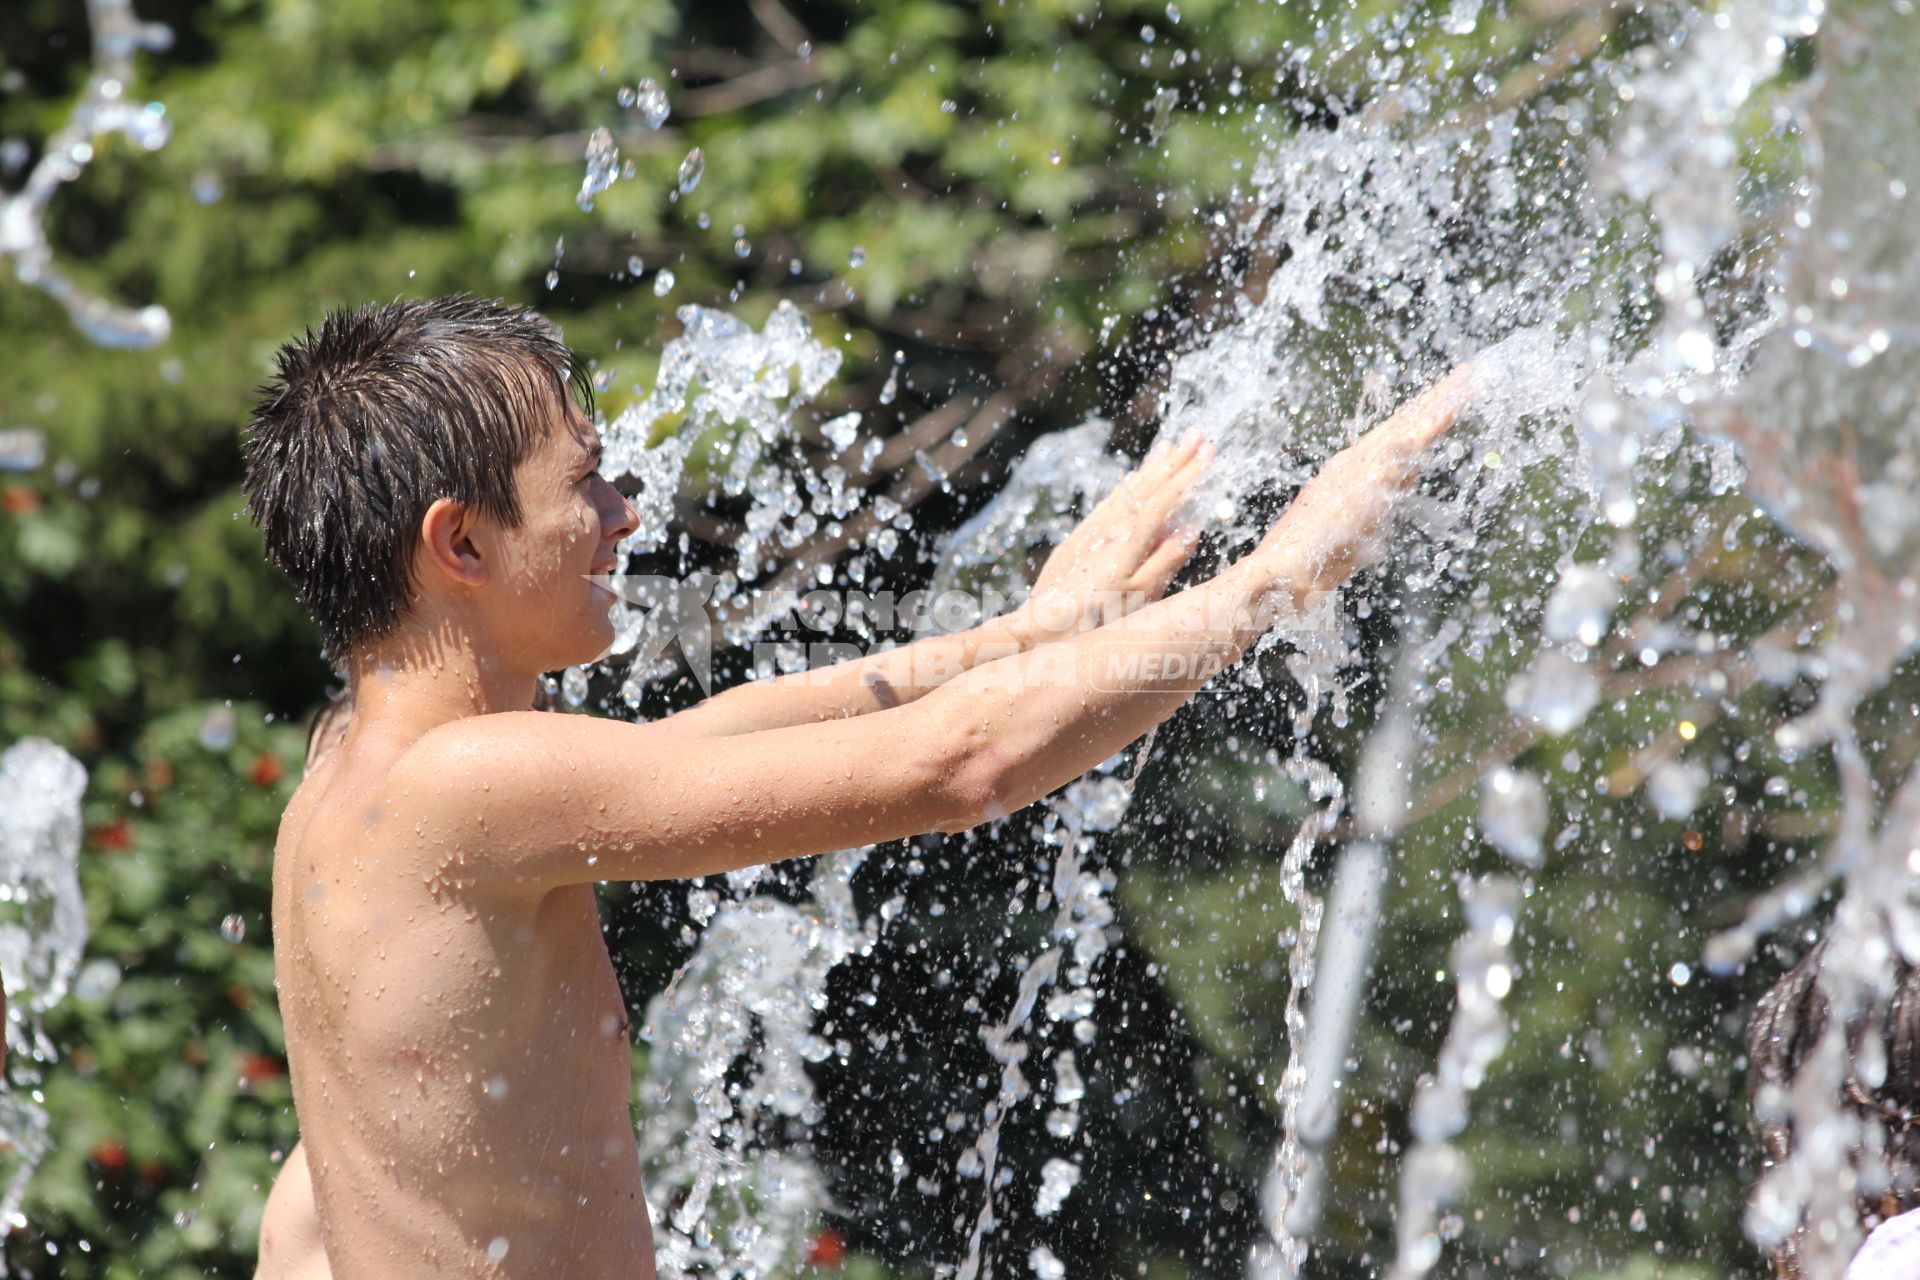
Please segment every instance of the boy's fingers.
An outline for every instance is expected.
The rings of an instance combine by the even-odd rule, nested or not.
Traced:
[[[1152,521],[1156,538],[1168,519],[1183,503],[1195,485],[1205,474],[1212,457],[1212,445],[1205,444],[1198,447],[1180,468],[1167,476],[1150,494],[1143,495],[1140,513],[1143,519]]]
[[[1169,531],[1166,537],[1143,562],[1142,571],[1150,581],[1162,586],[1169,581],[1190,558],[1199,538],[1198,527],[1184,525]]]
[[[1469,400],[1472,366],[1461,366],[1397,411],[1385,424],[1394,436],[1401,437],[1416,448],[1423,449],[1453,425]]]
[[[1453,425],[1470,400],[1470,366],[1462,366],[1406,404],[1366,434],[1352,449],[1354,466],[1371,481],[1398,489],[1410,484],[1417,474],[1420,459],[1433,442]]]
[[[1156,491],[1156,499],[1161,506],[1169,509],[1181,500],[1206,473],[1212,461],[1214,450],[1210,442],[1203,442],[1190,453],[1182,464],[1168,475]]]
[[[1161,455],[1159,462],[1163,471],[1172,471],[1185,464],[1206,442],[1205,435],[1196,427],[1188,431],[1176,440],[1170,442],[1165,452]]]
[[[1165,506],[1163,495],[1169,484],[1177,485],[1182,494],[1194,481],[1186,476],[1197,458],[1211,457],[1212,446],[1197,429],[1175,442],[1156,442],[1143,462],[1125,476],[1114,491],[1129,511],[1155,515],[1160,514]]]

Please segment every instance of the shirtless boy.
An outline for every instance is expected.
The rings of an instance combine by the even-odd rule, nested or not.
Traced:
[[[653,1243],[631,1123],[629,1026],[596,915],[594,882],[688,877],[932,832],[960,832],[1042,798],[1144,734],[1193,694],[1187,665],[1137,661],[1148,650],[1233,661],[1273,623],[1346,580],[1463,392],[1456,375],[1331,460],[1256,549],[1204,585],[1164,596],[1192,546],[1178,511],[1210,455],[1197,437],[1156,451],[1053,554],[1025,606],[963,634],[934,637],[820,672],[744,685],[650,725],[530,711],[540,674],[595,658],[611,643],[610,596],[591,576],[616,571],[636,514],[598,470],[599,446],[576,361],[539,317],[495,303],[443,298],[338,313],[285,349],[246,439],[249,509],[349,679],[353,713],[340,744],[310,770],[287,808],[277,844],[273,904],[278,982],[302,1141],[270,1203],[261,1273],[375,1277],[653,1277]],[[276,1237],[297,1254],[309,1178],[325,1257],[273,1257]],[[1119,619],[1088,606],[1130,593],[1140,608]]]

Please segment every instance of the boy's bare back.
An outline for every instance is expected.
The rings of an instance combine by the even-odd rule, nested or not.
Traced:
[[[305,779],[286,811],[276,853],[273,908],[279,997],[290,1051],[300,1064],[301,1122],[335,1274],[421,1277],[495,1275],[653,1276],[653,1248],[629,1106],[632,1068],[628,1022],[588,884],[563,885],[537,896],[509,893],[469,868],[490,859],[484,846],[447,847],[420,834],[447,825],[434,808],[456,792],[410,775],[409,744],[354,725],[345,745]]]

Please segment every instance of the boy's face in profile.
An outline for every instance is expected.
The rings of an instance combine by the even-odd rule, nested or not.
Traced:
[[[522,520],[512,529],[486,518],[474,531],[490,564],[484,593],[503,662],[544,671],[592,661],[608,650],[614,633],[608,610],[616,598],[588,576],[618,571],[617,543],[636,528],[637,516],[628,502],[599,472],[600,435],[571,398],[563,398],[556,420],[515,474]]]

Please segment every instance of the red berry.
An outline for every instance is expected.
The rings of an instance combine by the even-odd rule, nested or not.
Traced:
[[[284,1064],[277,1057],[262,1053],[250,1053],[242,1055],[240,1062],[240,1077],[248,1083],[252,1083],[279,1078],[285,1074]]]
[[[806,1264],[819,1268],[839,1268],[845,1260],[845,1238],[838,1232],[831,1229],[822,1229],[815,1236],[806,1259]]]
[[[130,826],[125,819],[117,819],[94,829],[91,834],[92,842],[99,848],[113,850],[123,850],[131,847],[133,840]]]

